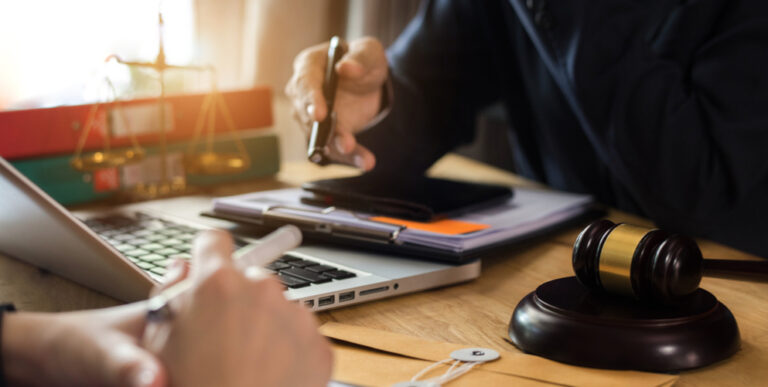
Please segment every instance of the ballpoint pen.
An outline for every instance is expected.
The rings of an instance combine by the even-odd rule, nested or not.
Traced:
[[[310,161],[319,165],[325,165],[329,163],[328,152],[328,142],[335,127],[336,121],[336,116],[334,110],[335,99],[338,82],[338,76],[335,70],[335,66],[346,52],[345,44],[341,38],[335,36],[331,38],[327,56],[323,87],[323,93],[327,106],[327,116],[321,121],[314,121],[311,130],[309,139],[307,156]]]
[[[295,226],[286,224],[262,239],[260,243],[241,250],[235,253],[235,266],[246,273],[249,269],[263,267],[280,257],[287,251],[300,245],[302,238],[301,231]],[[182,294],[193,286],[192,279],[185,279],[149,299],[147,305],[147,318],[154,321],[167,319],[171,316],[169,305],[170,301]]]

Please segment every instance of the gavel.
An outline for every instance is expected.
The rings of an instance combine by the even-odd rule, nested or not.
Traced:
[[[657,229],[649,229],[626,224],[617,224],[608,220],[598,220],[587,226],[576,239],[573,250],[572,264],[577,279],[588,288],[616,294],[628,295],[642,301],[676,304],[697,290],[703,275],[715,277],[761,281],[768,281],[768,261],[747,261],[716,259],[703,259],[701,251],[695,241],[689,237]]]

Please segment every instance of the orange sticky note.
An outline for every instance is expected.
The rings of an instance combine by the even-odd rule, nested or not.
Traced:
[[[490,227],[489,225],[461,221],[449,219],[444,219],[426,223],[380,216],[368,218],[371,220],[384,223],[407,226],[406,228],[436,233],[451,235],[456,235],[469,233],[486,229]]]

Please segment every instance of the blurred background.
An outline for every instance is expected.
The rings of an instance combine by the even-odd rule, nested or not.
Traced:
[[[303,159],[305,152],[303,135],[292,121],[290,107],[282,90],[291,73],[293,57],[302,49],[326,40],[335,33],[351,40],[366,35],[379,38],[385,46],[391,43],[418,11],[420,0],[163,0],[3,0],[0,4],[0,110],[23,109],[98,102],[106,98],[98,85],[107,76],[113,81],[119,99],[155,97],[159,92],[156,74],[152,70],[130,69],[115,63],[105,65],[104,58],[113,53],[125,60],[154,61],[158,48],[158,10],[164,17],[164,38],[167,62],[171,64],[213,65],[217,71],[217,83],[221,90],[245,89],[258,85],[270,85],[273,91],[274,129],[280,137],[281,158],[285,161]],[[202,75],[182,72],[167,72],[166,86],[169,93],[207,92],[211,80]],[[495,150],[478,152],[475,145],[462,150],[467,154],[479,156],[504,168],[509,159]],[[499,111],[484,115],[484,127],[494,127]],[[482,143],[485,136],[481,131],[477,142]]]

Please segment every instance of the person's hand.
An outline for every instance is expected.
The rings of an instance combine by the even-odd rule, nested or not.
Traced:
[[[171,301],[172,316],[168,321],[148,323],[145,333],[144,345],[161,358],[167,369],[171,385],[188,387],[201,386],[325,386],[330,378],[331,354],[327,340],[318,333],[315,318],[305,307],[285,301],[282,285],[273,277],[260,270],[247,271],[247,275],[237,269],[232,260],[233,242],[228,233],[221,231],[206,231],[199,235],[194,243],[192,268],[175,264],[167,275],[166,288],[189,276],[194,283],[193,288]]]
[[[118,307],[91,311],[64,313],[12,313],[4,315],[3,340],[3,357],[5,376],[9,385],[41,386],[74,386],[161,387],[166,385],[165,371],[159,360],[153,355],[139,346],[139,339],[144,329],[145,306],[142,302]]]
[[[379,112],[382,96],[382,90],[388,74],[388,65],[384,49],[378,40],[371,38],[362,38],[350,42],[347,52],[337,64],[335,69],[340,77],[335,102],[336,120],[336,128],[329,143],[330,156],[334,161],[355,166],[364,170],[371,170],[375,164],[375,157],[369,150],[357,143],[354,135],[365,127]],[[292,102],[295,116],[305,131],[309,131],[314,120],[321,121],[329,114],[322,90],[329,43],[324,43],[303,50],[294,60],[294,73],[284,90]]]

